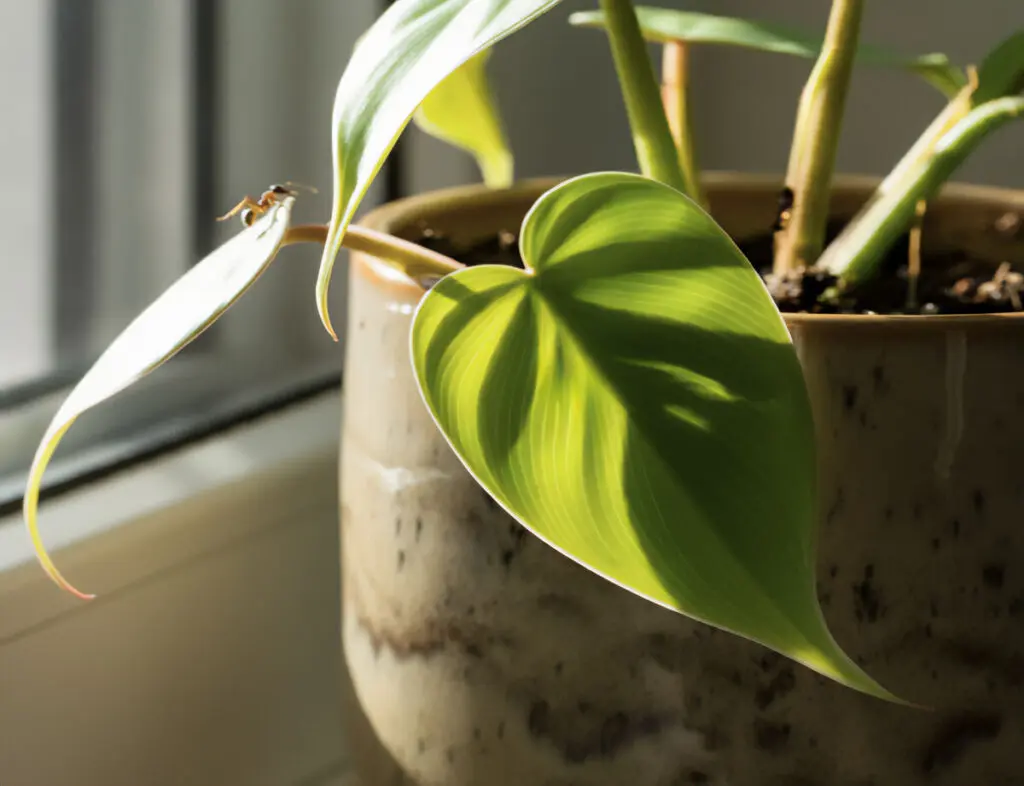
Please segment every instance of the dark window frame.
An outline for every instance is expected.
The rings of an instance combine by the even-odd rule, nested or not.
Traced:
[[[56,129],[52,154],[56,163],[53,210],[59,227],[55,250],[56,272],[54,291],[57,372],[0,391],[0,413],[31,407],[44,397],[65,394],[89,368],[66,360],[82,355],[78,327],[96,305],[95,207],[81,196],[95,192],[97,175],[93,156],[97,112],[92,101],[98,40],[96,19],[99,0],[62,0],[53,4],[54,62]],[[253,396],[239,395],[223,405],[153,423],[126,438],[122,435],[65,465],[57,460],[47,472],[39,498],[46,501],[199,440],[206,439],[273,412],[342,386],[340,370],[329,373],[299,375]],[[221,0],[189,0],[190,27],[192,115],[191,248],[197,262],[217,244],[209,216],[218,212],[218,159],[222,143],[218,111],[223,83],[218,60],[223,30]],[[390,202],[405,195],[403,145],[399,142],[382,171],[383,199]],[[23,487],[16,490],[0,483],[0,517],[21,510]],[[382,13],[394,0],[377,0],[377,14]]]

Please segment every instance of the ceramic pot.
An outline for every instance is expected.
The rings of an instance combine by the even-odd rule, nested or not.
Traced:
[[[1024,316],[944,317],[794,316],[788,320],[811,393],[820,453],[819,594],[829,623],[840,643],[884,684],[933,710],[895,706],[845,689],[756,645],[647,603],[607,583],[529,535],[497,507],[464,470],[431,420],[416,388],[409,361],[409,324],[422,290],[378,261],[357,253],[351,263],[341,467],[344,653],[358,702],[381,745],[374,778],[396,778],[420,786],[676,786],[699,784],[739,786],[974,786],[1024,783],[1024,491],[1020,459],[1024,437]],[[549,183],[534,182],[504,193],[466,187],[398,202],[372,213],[363,224],[411,238],[423,222],[464,241],[517,226],[528,207]],[[1009,210],[1024,213],[1022,193],[951,185],[930,209],[926,245],[972,247],[998,261],[1022,249],[992,246],[992,225]],[[711,211],[736,239],[762,233],[773,221],[779,182],[773,179],[721,174],[707,177]],[[832,213],[848,216],[861,204],[875,181],[845,178],[837,184]]]

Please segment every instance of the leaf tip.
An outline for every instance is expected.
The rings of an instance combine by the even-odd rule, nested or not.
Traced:
[[[322,287],[318,286],[317,299],[317,309],[322,324],[328,334],[334,342],[338,342],[339,340],[331,320],[327,300],[327,286]]]
[[[495,152],[488,156],[478,156],[479,165],[482,172],[485,185],[489,188],[497,190],[506,189],[512,187],[515,181],[515,163],[513,154],[507,148]]]
[[[337,222],[332,222],[325,244],[316,285],[316,301],[317,311],[323,326],[330,337],[337,343],[338,337],[330,317],[328,299],[330,283],[335,259],[341,244],[340,238],[341,233],[336,230]]]
[[[785,653],[814,671],[851,689],[880,700],[907,707],[924,709],[922,705],[899,696],[884,686],[868,673],[861,665],[851,658],[832,636],[823,617],[819,617],[822,628],[823,640],[817,645],[812,645],[803,651],[797,650]]]
[[[30,469],[28,484],[23,500],[23,514],[36,557],[48,577],[62,589],[82,600],[93,600],[95,595],[82,592],[65,579],[56,566],[43,543],[38,524],[38,505],[41,480],[46,467],[60,440],[73,423],[72,418],[45,440]]]
[[[90,601],[96,599],[96,594],[82,592],[63,580],[60,584],[61,587],[79,599],[85,601]]]

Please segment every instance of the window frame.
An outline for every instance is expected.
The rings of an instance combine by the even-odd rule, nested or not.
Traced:
[[[385,0],[325,4],[312,0],[281,4],[273,0],[191,0],[175,5],[156,0],[134,3],[126,21],[123,6],[110,0],[48,0],[52,24],[50,68],[55,100],[52,111],[54,169],[48,185],[58,234],[53,251],[51,299],[38,324],[49,326],[57,372],[0,391],[0,516],[20,508],[29,463],[51,417],[100,350],[82,362],[83,324],[102,323],[92,343],[101,348],[171,282],[239,228],[213,220],[241,197],[284,179],[319,185],[319,196],[301,198],[296,213],[321,221],[330,210],[330,99],[354,41],[389,3]],[[42,481],[42,501],[283,405],[340,386],[343,346],[332,343],[320,327],[312,301],[317,248],[290,248],[220,321],[150,377],[84,415],[67,434]],[[137,261],[120,235],[143,232],[177,241],[177,253]],[[364,210],[399,196],[402,177],[394,157],[364,202]],[[123,117],[135,112],[154,138],[142,140],[104,127],[104,106]],[[340,265],[332,289],[333,310],[344,324],[345,270]],[[125,70],[132,57],[140,58],[138,70],[167,77],[161,90]],[[146,31],[159,31],[160,47],[132,40]],[[139,191],[140,167],[155,183]],[[104,259],[104,247],[116,249]]]

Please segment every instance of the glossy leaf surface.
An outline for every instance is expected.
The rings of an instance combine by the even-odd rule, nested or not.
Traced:
[[[415,123],[426,132],[452,145],[467,151],[475,157],[486,185],[496,189],[510,187],[514,178],[514,160],[507,141],[500,114],[487,74],[487,66],[491,49],[469,60],[441,82],[421,105],[414,116]]]
[[[411,117],[430,93],[462,64],[557,5],[560,0],[397,0],[361,38],[340,80],[335,97],[332,126],[334,173],[334,192],[332,216],[317,283],[317,307],[327,332],[335,336],[328,312],[327,297],[333,267],[346,230],[369,187]]]
[[[52,579],[65,589],[83,598],[91,597],[78,591],[64,579],[47,553],[40,534],[37,521],[39,489],[44,472],[61,439],[79,416],[146,376],[176,354],[213,324],[255,281],[269,266],[280,248],[289,227],[294,197],[287,197],[272,207],[252,225],[215,250],[180,278],[132,322],[109,346],[74,388],[53,418],[43,437],[30,469],[23,510],[29,533],[41,564]]]
[[[526,217],[520,238],[527,271],[497,266],[471,267],[444,278],[423,298],[414,319],[411,344],[414,367],[425,402],[464,465],[497,501],[542,540],[604,577],[652,601],[769,646],[834,679],[878,696],[889,696],[846,656],[828,632],[815,595],[815,456],[813,424],[801,369],[785,325],[757,273],[712,218],[676,190],[634,174],[604,173],[568,180],[542,197]]]
[[[823,36],[783,26],[746,19],[639,5],[636,10],[646,39],[657,42],[680,41],[696,44],[732,45],[772,53],[784,54],[809,59],[816,59],[823,43]],[[876,46],[862,44],[858,49],[858,62],[868,65],[902,68],[916,73],[949,97],[953,95],[967,82],[963,70],[950,63],[946,55],[930,54],[913,57],[900,55]],[[573,13],[569,22],[578,26],[604,28],[604,17],[600,11]]]

